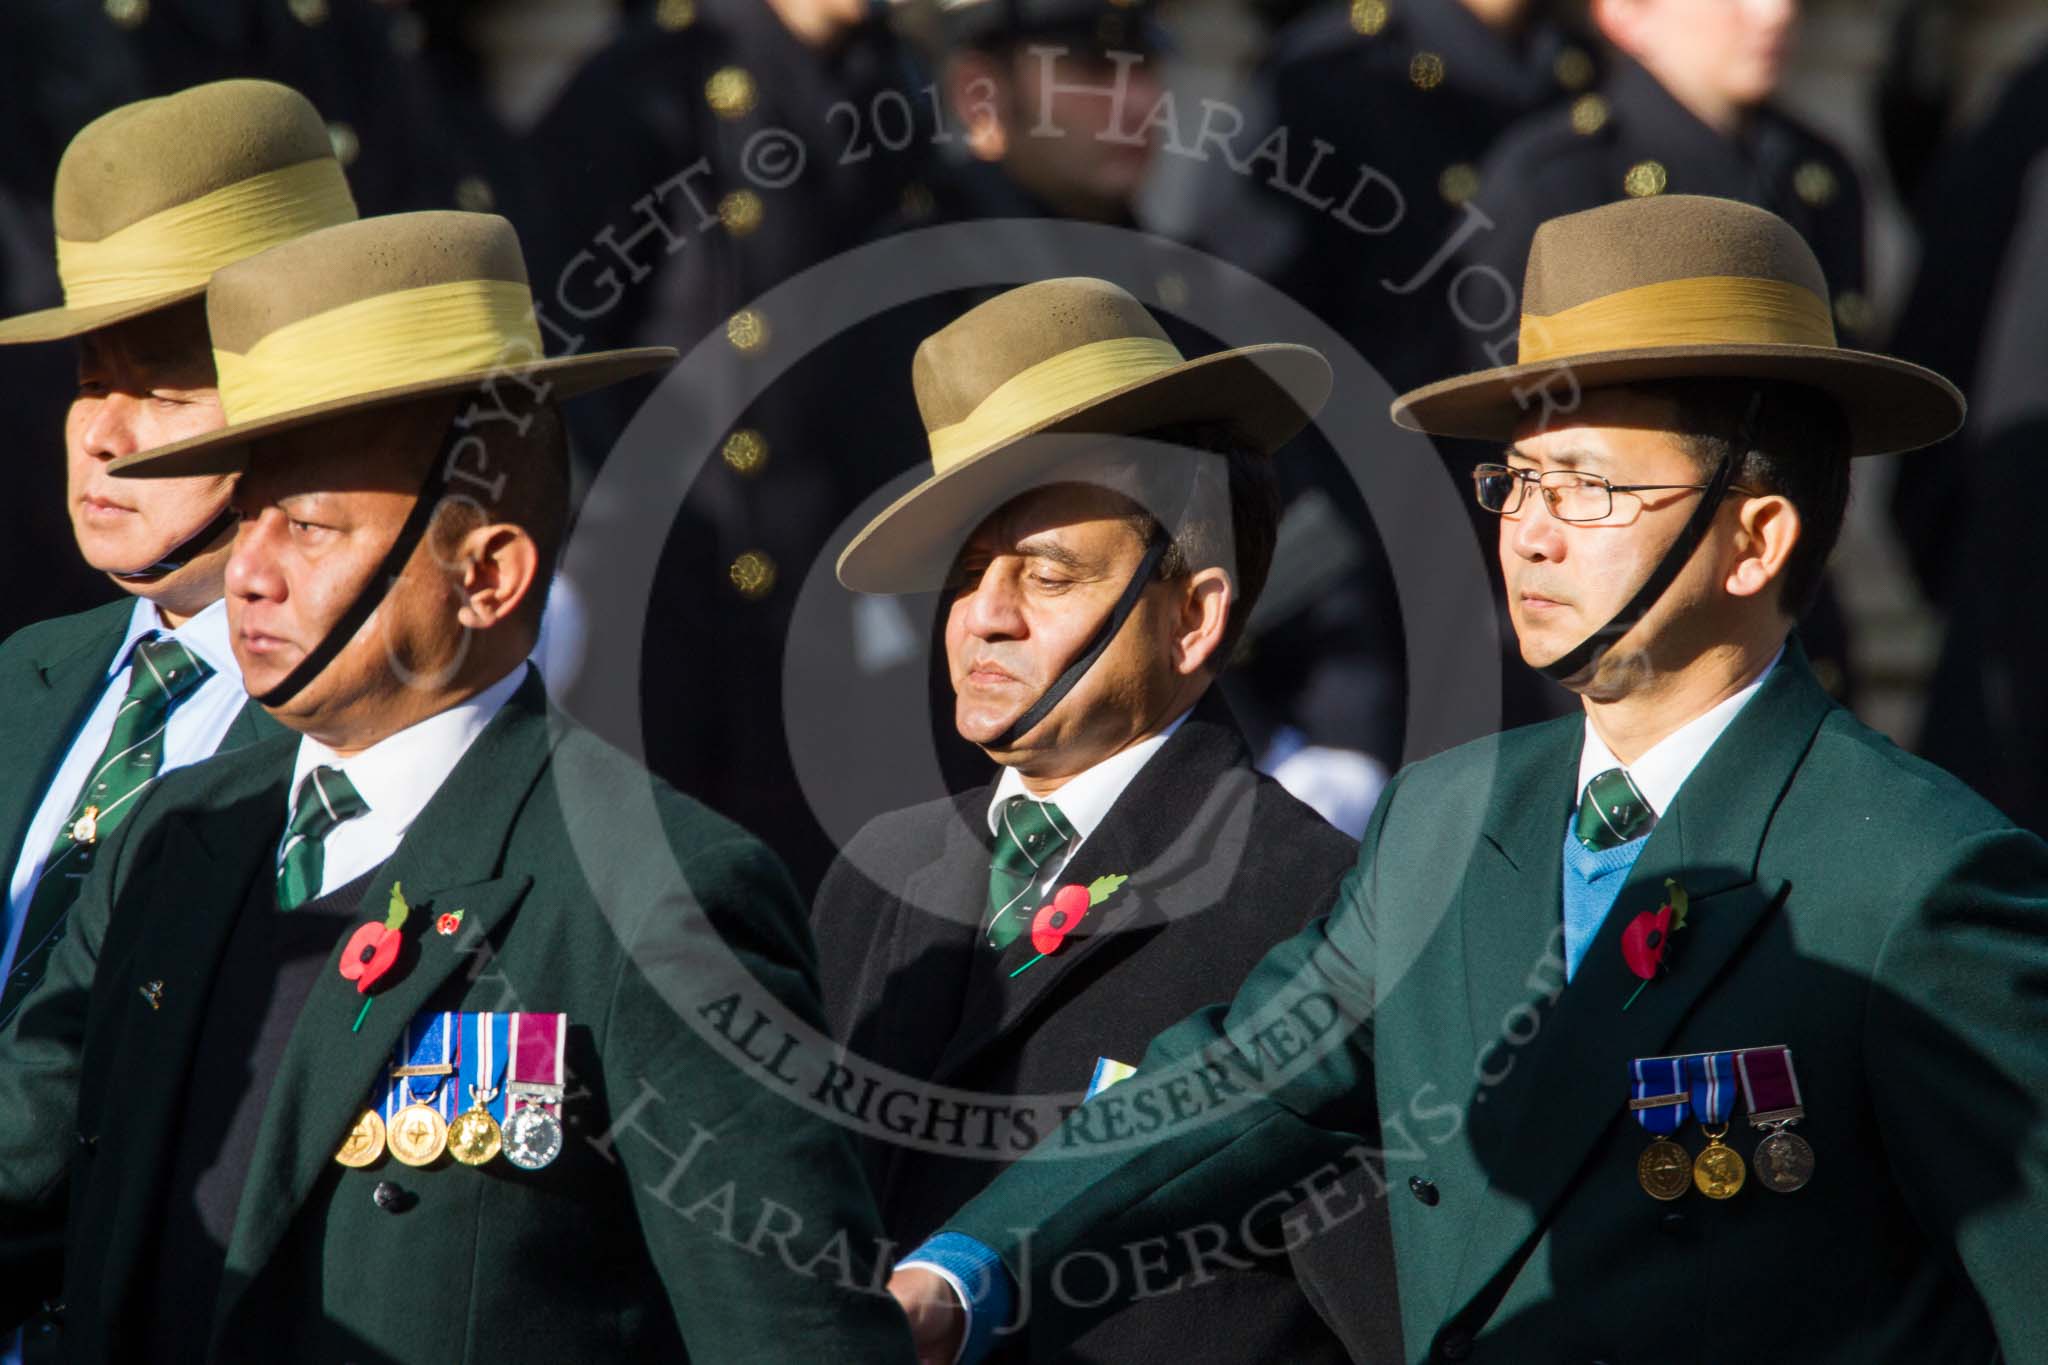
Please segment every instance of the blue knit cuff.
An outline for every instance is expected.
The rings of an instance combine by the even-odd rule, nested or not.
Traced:
[[[977,1365],[990,1351],[996,1332],[1009,1321],[1016,1295],[1013,1278],[995,1251],[972,1237],[957,1232],[940,1232],[912,1251],[896,1268],[919,1266],[936,1272],[948,1281],[962,1298],[968,1325],[956,1365]]]

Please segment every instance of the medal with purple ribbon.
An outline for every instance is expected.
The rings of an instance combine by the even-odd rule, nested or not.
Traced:
[[[1683,1059],[1692,1107],[1709,1144],[1693,1161],[1693,1182],[1707,1197],[1719,1200],[1731,1198],[1741,1190],[1746,1178],[1746,1167],[1738,1152],[1724,1143],[1735,1104],[1738,1081],[1732,1052],[1694,1054]]]
[[[507,1116],[504,1129],[504,1153],[508,1161],[524,1170],[540,1170],[553,1162],[564,1147],[560,1113],[564,1096],[566,1016],[559,1013],[518,1013],[510,1016],[507,1094]]]
[[[1751,1126],[1768,1131],[1755,1150],[1751,1161],[1760,1184],[1774,1192],[1789,1193],[1803,1188],[1812,1178],[1816,1159],[1809,1143],[1788,1129],[1806,1115],[1789,1047],[1781,1045],[1744,1051],[1735,1058]]]
[[[1675,1058],[1636,1059],[1630,1063],[1630,1110],[1639,1125],[1654,1138],[1639,1158],[1637,1174],[1642,1188],[1653,1197],[1667,1202],[1681,1197],[1692,1182],[1692,1159],[1683,1146],[1671,1139],[1690,1115],[1690,1097],[1682,1081],[1681,1059]]]

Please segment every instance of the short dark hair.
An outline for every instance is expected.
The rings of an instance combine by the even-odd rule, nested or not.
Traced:
[[[1787,498],[1799,514],[1801,533],[1782,573],[1782,609],[1795,620],[1806,614],[1819,594],[1828,561],[1844,524],[1850,491],[1848,422],[1835,398],[1819,390],[1788,381],[1703,378],[1662,381],[1628,386],[1634,392],[1671,403],[1676,410],[1676,435],[1705,477],[1733,450],[1752,396],[1761,394],[1757,436],[1751,450],[1737,453],[1732,482]]]
[[[557,407],[551,402],[514,401],[503,403],[502,409],[473,422],[461,434],[483,441],[487,468],[501,478],[496,496],[487,502],[466,492],[460,481],[449,490],[432,526],[436,546],[451,546],[475,527],[498,522],[520,525],[535,543],[540,564],[535,591],[519,606],[518,619],[537,630],[568,531],[570,478],[568,433]],[[458,424],[469,409],[467,404],[455,414]]]
[[[1173,581],[1210,566],[1223,567],[1232,577],[1233,597],[1225,632],[1216,654],[1214,668],[1220,672],[1231,661],[1268,578],[1277,540],[1281,499],[1270,457],[1246,440],[1234,425],[1215,422],[1192,422],[1153,428],[1133,435],[1145,440],[1207,452],[1223,458],[1228,499],[1218,498],[1213,461],[1195,461],[1195,486],[1187,492],[1187,510],[1157,573],[1158,581]],[[1160,519],[1142,509],[1129,518],[1135,532],[1146,541],[1161,530]]]

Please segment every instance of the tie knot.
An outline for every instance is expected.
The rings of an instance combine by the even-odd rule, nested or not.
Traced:
[[[1041,802],[1025,796],[1015,796],[1006,803],[1002,821],[1003,832],[1036,861],[1042,860],[1043,854],[1062,845],[1072,837],[1072,827],[1056,804],[1050,801]]]
[[[1575,833],[1581,844],[1590,850],[1600,852],[1631,842],[1646,835],[1657,820],[1655,812],[1627,772],[1621,768],[1613,768],[1596,775],[1587,785],[1580,802],[1575,820]]]
[[[156,634],[137,642],[131,657],[131,675],[126,694],[129,699],[162,697],[166,704],[173,703],[200,685],[213,670],[181,642],[168,635]]]
[[[344,773],[338,768],[322,766],[311,769],[300,783],[287,835],[317,842],[340,823],[368,811],[367,804]]]

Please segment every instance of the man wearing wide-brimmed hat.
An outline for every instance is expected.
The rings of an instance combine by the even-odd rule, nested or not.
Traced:
[[[374,1360],[884,1360],[906,1350],[900,1313],[864,1285],[878,1227],[848,1139],[788,1102],[780,1081],[715,1027],[721,997],[795,1029],[821,1023],[802,907],[767,849],[552,712],[528,660],[567,516],[567,453],[557,401],[673,362],[665,347],[544,359],[519,244],[509,223],[488,215],[422,212],[315,232],[217,274],[207,299],[226,428],[115,462],[132,479],[240,473],[232,502],[240,523],[226,570],[233,646],[251,693],[293,732],[164,780],[112,838],[74,913],[74,928],[0,1045],[0,1314],[17,1314],[62,1227],[69,1359]]]
[[[859,1064],[896,1072],[894,1092],[947,1113],[954,1092],[973,1092],[991,1115],[1046,1095],[1073,1102],[1138,1060],[1147,1039],[1192,1009],[1227,994],[1257,960],[1333,897],[1357,846],[1254,767],[1245,738],[1215,688],[1267,578],[1276,534],[1275,452],[1309,421],[1329,391],[1328,364],[1309,347],[1263,344],[1185,359],[1138,300],[1105,280],[1074,278],[1026,284],[974,308],[922,342],[911,368],[933,472],[865,527],[838,561],[841,582],[860,593],[940,592],[954,728],[998,765],[995,781],[873,819],[845,848],[813,905],[829,1018]],[[1348,1361],[1287,1272],[1286,1247],[1278,1246],[1186,1293],[1118,1296],[1119,1310],[1075,1342],[1062,1361]],[[1031,1135],[986,1145],[971,1119],[948,1150],[917,1149],[888,1131],[870,1134],[868,1165],[891,1239],[915,1245],[1029,1145]]]
[[[308,231],[355,219],[355,208],[320,115],[298,92],[266,81],[227,81],[121,107],[86,126],[69,145],[56,176],[53,205],[64,305],[0,321],[0,345],[75,340],[80,380],[66,420],[68,515],[82,557],[129,595],[98,609],[30,626],[0,646],[0,693],[9,698],[0,727],[0,830],[12,875],[0,919],[0,1025],[44,972],[97,843],[119,826],[154,775],[276,731],[244,694],[228,637],[221,578],[231,539],[230,476],[202,475],[149,485],[120,485],[107,472],[113,459],[216,428],[222,421],[201,296],[213,271]]]
[[[2048,1360],[2039,1293],[2048,1265],[2048,850],[1946,775],[1903,754],[1825,696],[1789,631],[1841,521],[1850,457],[1917,448],[1955,429],[1961,397],[1932,372],[1837,346],[1821,269],[1800,237],[1770,213],[1719,199],[1672,197],[1599,209],[1546,223],[1528,260],[1520,364],[1418,389],[1394,404],[1403,425],[1505,444],[1474,476],[1480,505],[1500,517],[1499,555],[1524,659],[1579,693],[1585,715],[1507,733],[1413,765],[1389,786],[1331,916],[1263,961],[1228,1010],[1197,1015],[1155,1040],[1128,1093],[1171,1092],[1186,1057],[1253,1073],[1274,1007],[1325,996],[1365,1022],[1352,1035],[1256,1097],[1161,1126],[1146,1144],[1088,1154],[1086,1110],[947,1223],[950,1234],[991,1248],[978,1291],[1045,1301],[1061,1263],[1164,1236],[1167,1274],[1180,1267],[1172,1234],[1214,1202],[1334,1160],[1377,1105],[1409,1361],[1581,1359]],[[903,1274],[928,1360],[959,1326],[937,1285]]]

